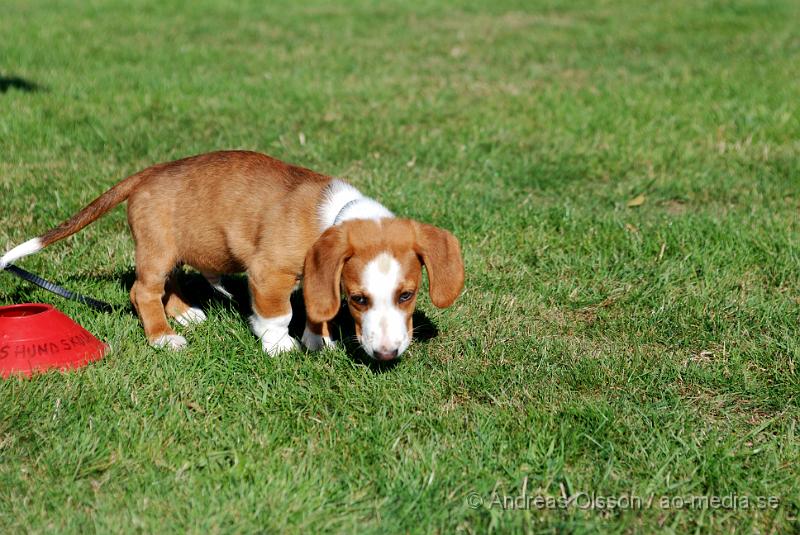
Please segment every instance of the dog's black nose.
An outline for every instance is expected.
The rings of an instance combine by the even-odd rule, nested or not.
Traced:
[[[378,360],[385,361],[389,361],[395,359],[398,355],[398,350],[396,349],[392,351],[383,352],[375,351],[375,355]]]

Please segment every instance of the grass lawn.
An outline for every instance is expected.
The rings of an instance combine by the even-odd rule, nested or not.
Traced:
[[[266,358],[235,306],[212,299],[207,324],[184,330],[191,348],[176,354],[150,349],[134,315],[99,313],[0,273],[0,303],[52,302],[114,348],[110,356],[77,372],[0,381],[0,532],[468,532],[548,531],[787,532],[800,529],[800,336],[800,31],[800,3],[790,0],[459,2],[227,2],[63,2],[6,0],[0,20],[0,191],[0,249],[5,250],[56,225],[124,176],[154,163],[221,148],[249,148],[347,179],[397,213],[450,229],[461,239],[467,272],[466,290],[453,307],[439,311],[424,295],[419,306],[439,335],[412,345],[401,364],[381,374],[340,350]],[[120,305],[127,304],[134,254],[123,208],[20,265],[70,288]],[[691,500],[728,496],[728,507]],[[201,297],[209,292],[188,271],[186,277]]]

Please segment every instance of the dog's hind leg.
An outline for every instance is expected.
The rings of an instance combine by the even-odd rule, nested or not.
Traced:
[[[136,272],[137,276],[130,293],[131,300],[143,325],[146,337],[152,346],[179,350],[187,344],[186,339],[173,331],[167,322],[164,305],[162,299],[165,295],[165,286],[168,276],[174,265],[174,261],[168,257],[153,255],[155,248],[143,246],[137,242],[136,257]]]
[[[166,314],[183,326],[187,326],[191,324],[196,324],[204,322],[207,318],[205,314],[200,308],[191,306],[186,300],[182,293],[177,279],[178,275],[177,269],[168,278],[165,285],[165,293],[162,299]]]

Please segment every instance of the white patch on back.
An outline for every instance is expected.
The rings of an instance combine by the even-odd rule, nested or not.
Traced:
[[[0,270],[3,270],[9,264],[24,257],[35,253],[41,250],[43,247],[41,239],[37,237],[29,240],[15,247],[10,250],[0,258]]]
[[[393,213],[376,201],[363,195],[358,189],[339,179],[333,179],[324,191],[322,201],[318,209],[318,215],[322,231],[343,221],[355,219],[371,219],[378,220],[384,218],[394,217]]]
[[[403,274],[399,262],[387,252],[383,252],[369,262],[364,268],[361,279],[362,285],[369,297],[371,306],[362,317],[362,327],[361,343],[365,350],[372,355],[377,352],[389,352],[397,350],[399,355],[411,344],[406,323],[406,315],[397,307],[396,298],[397,291]]]

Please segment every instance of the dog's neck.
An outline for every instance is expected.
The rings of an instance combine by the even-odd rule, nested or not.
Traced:
[[[359,219],[378,219],[394,217],[393,213],[375,200],[365,196],[354,187],[336,178],[325,189],[319,209],[319,216],[322,230],[341,223],[346,220]]]

